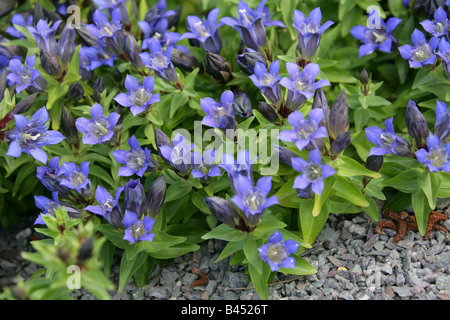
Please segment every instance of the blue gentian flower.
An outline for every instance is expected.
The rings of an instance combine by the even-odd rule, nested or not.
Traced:
[[[443,102],[437,100],[436,108],[435,109],[435,113],[436,117],[435,118],[434,135],[435,135],[439,138],[442,143],[446,142],[450,135],[450,110],[447,110],[447,105]]]
[[[266,32],[264,22],[263,22],[265,17],[263,12],[256,10],[252,10],[246,3],[241,0],[238,4],[237,9],[238,13],[238,17],[234,19],[230,17],[225,17],[220,20],[223,23],[232,27],[238,31],[244,44],[254,50],[258,51],[260,50],[259,46],[264,47],[266,43]]]
[[[205,51],[208,51],[219,55],[222,47],[222,41],[221,36],[218,30],[222,23],[217,23],[217,18],[220,9],[217,8],[210,11],[207,18],[202,20],[196,16],[187,16],[187,28],[188,32],[184,33],[179,40],[188,39],[195,40],[201,43]]]
[[[402,57],[407,60],[409,60],[410,68],[422,67],[427,65],[431,65],[435,64],[436,56],[434,52],[437,47],[439,43],[439,38],[433,37],[427,43],[425,36],[422,32],[417,29],[415,29],[412,34],[411,39],[414,46],[407,44],[402,46],[398,48]]]
[[[385,128],[384,130],[377,127],[373,127],[365,128],[366,138],[367,136],[368,141],[376,145],[376,147],[372,147],[370,151],[369,156],[375,155],[376,156],[383,156],[387,154],[391,154],[403,156],[411,156],[411,147],[409,143],[404,139],[396,134],[394,129],[393,122],[393,118],[389,118],[385,120]]]
[[[446,39],[442,38],[440,41],[439,45],[439,49],[436,53],[438,56],[442,58],[443,65],[444,71],[445,71],[448,78],[450,78],[450,44]]]
[[[434,20],[436,21],[432,21],[428,19],[424,21],[420,22],[424,29],[433,36],[435,37],[439,37],[443,36],[448,35],[449,31],[450,20],[447,18],[447,14],[445,10],[441,7],[439,7],[434,13]]]
[[[121,105],[126,107],[130,107],[130,110],[134,116],[143,112],[150,106],[154,103],[159,102],[160,100],[159,94],[154,94],[152,93],[154,86],[154,77],[150,76],[143,79],[142,87],[136,79],[132,75],[127,75],[125,81],[125,87],[128,91],[128,94],[120,93],[113,99]]]
[[[118,175],[121,176],[131,176],[136,173],[138,176],[142,177],[145,172],[150,169],[151,170],[155,168],[155,161],[150,155],[150,151],[147,147],[143,150],[140,145],[135,136],[129,137],[128,143],[130,147],[130,151],[120,150],[113,151],[112,153],[116,161],[119,163],[125,164],[125,166],[119,168]]]
[[[415,152],[416,158],[419,162],[424,164],[430,172],[434,172],[441,171],[450,172],[450,142],[449,142],[442,146],[441,140],[436,136],[431,133],[427,139],[427,144],[428,150],[423,148]]]
[[[59,168],[56,177],[60,180],[60,184],[70,189],[76,190],[78,192],[84,192],[84,190],[92,190],[92,185],[90,179],[88,178],[90,162],[85,162],[80,163],[82,164],[78,167],[76,164],[63,162],[63,163]]]
[[[231,199],[240,210],[242,210],[244,218],[248,226],[251,227],[257,226],[260,220],[262,215],[267,208],[274,205],[279,204],[278,198],[274,195],[268,198],[267,197],[270,192],[272,187],[271,176],[260,178],[254,187],[253,182],[248,176],[240,175],[235,179],[236,194]]]
[[[52,199],[50,199],[44,196],[34,196],[36,208],[37,207],[42,211],[36,219],[34,223],[35,224],[45,225],[45,223],[43,219],[41,214],[49,214],[54,215],[54,211],[59,205],[58,192],[52,192]]]
[[[256,61],[254,69],[254,74],[249,77],[256,86],[260,89],[262,93],[272,104],[276,105],[280,103],[282,98],[280,82],[281,78],[279,75],[279,59],[271,63],[268,71],[264,64]]]
[[[267,243],[258,248],[261,260],[262,259],[267,263],[268,263],[272,271],[278,271],[282,267],[287,269],[291,268],[295,268],[295,259],[289,255],[296,253],[298,249],[300,244],[292,239],[288,239],[283,242],[283,237],[279,231],[277,230],[270,236]]]
[[[55,55],[57,51],[57,42],[55,37],[58,28],[62,20],[58,20],[54,22],[51,26],[44,20],[40,19],[36,24],[36,28],[32,26],[27,26],[28,31],[33,35],[40,50],[45,49],[51,53]]]
[[[151,233],[155,220],[147,216],[145,216],[141,221],[136,214],[130,211],[126,210],[123,219],[123,224],[125,227],[125,233],[123,239],[128,241],[133,244],[140,241],[152,241],[155,235],[154,233]]]
[[[122,28],[122,18],[121,13],[119,7],[111,11],[111,21],[109,20],[107,15],[102,10],[98,9],[94,12],[93,19],[94,24],[90,24],[86,26],[89,32],[101,42],[107,45],[108,47],[113,53],[118,55],[122,53],[123,51],[124,40]]]
[[[93,0],[93,2],[99,7],[97,8],[101,10],[104,9],[115,9],[119,7],[119,5],[123,4],[125,0]]]
[[[195,151],[192,152],[192,162],[194,165],[192,172],[192,176],[195,178],[199,178],[205,181],[208,181],[210,177],[214,177],[222,175],[219,167],[214,165],[216,157],[216,150],[212,149],[208,149],[210,150],[205,151],[203,155],[199,152]]]
[[[140,53],[139,55],[146,67],[148,67],[154,70],[155,74],[167,82],[171,83],[177,82],[177,75],[173,64],[170,59],[172,47],[170,46],[166,47],[164,51],[159,42],[155,39],[151,39],[149,45],[150,53],[146,52]]]
[[[222,162],[218,166],[224,169],[227,173],[232,191],[236,194],[237,192],[235,185],[237,177],[241,175],[248,177],[253,182],[253,171],[252,167],[258,158],[256,157],[250,160],[250,152],[247,150],[243,150],[238,153],[236,161],[233,155],[225,153],[222,156]]]
[[[140,218],[147,211],[148,207],[147,201],[147,197],[145,193],[144,187],[140,181],[140,179],[130,179],[123,188],[124,196],[124,209],[133,212]]]
[[[325,164],[321,164],[321,155],[319,149],[315,149],[309,152],[309,162],[299,157],[291,159],[292,167],[296,170],[303,173],[294,180],[293,188],[298,189],[305,189],[311,186],[312,191],[316,194],[320,196],[324,188],[324,179],[333,175],[337,172],[330,166]]]
[[[90,71],[94,70],[101,66],[106,65],[112,67],[114,66],[114,61],[116,58],[116,56],[106,49],[105,45],[99,45],[94,47],[82,46],[79,51],[80,67],[86,69]]]
[[[209,97],[200,99],[200,103],[202,110],[207,114],[202,120],[202,124],[210,127],[217,128],[224,130],[229,129],[235,129],[235,117],[233,105],[234,101],[234,95],[231,90],[226,90],[228,91],[223,92],[220,99],[220,103],[218,103],[213,99]]]
[[[385,52],[390,53],[392,48],[392,44],[397,42],[397,40],[392,34],[392,33],[402,20],[395,17],[391,17],[385,24],[384,20],[380,19],[380,28],[370,28],[363,26],[359,25],[352,28],[350,32],[356,39],[360,40],[364,44],[359,47],[359,58],[370,54],[377,50]]]
[[[117,189],[115,197],[112,197],[108,191],[103,187],[99,185],[96,189],[95,194],[95,198],[99,205],[93,206],[95,205],[89,205],[83,209],[85,210],[104,217],[109,221],[109,217],[111,212],[112,212],[113,208],[119,205],[119,198],[121,191],[122,193],[123,188],[121,187]]]
[[[90,111],[92,119],[91,120],[81,117],[76,120],[76,126],[79,131],[85,134],[83,138],[83,144],[92,144],[103,143],[109,141],[113,137],[114,133],[113,128],[117,123],[120,117],[119,114],[114,112],[110,113],[109,117],[105,119],[102,106],[95,102]]]
[[[48,130],[48,126],[45,125],[49,118],[48,112],[45,107],[41,107],[32,117],[31,120],[21,115],[14,115],[16,126],[16,128],[8,132],[8,136],[11,141],[6,155],[14,157],[19,157],[22,152],[29,154],[34,158],[46,165],[48,157],[45,151],[41,150],[43,146],[45,146],[57,144],[65,138],[60,132],[53,130]]]
[[[309,18],[306,18],[305,14],[299,10],[295,10],[293,18],[294,22],[293,27],[297,30],[298,34],[298,39],[299,43],[298,46],[303,57],[306,58],[311,59],[314,55],[319,47],[321,35],[335,22],[331,21],[327,21],[321,26],[322,14],[319,7],[314,9],[310,13]]]
[[[279,139],[285,142],[294,142],[296,146],[299,150],[302,150],[310,144],[315,144],[315,139],[322,139],[328,137],[327,130],[325,126],[321,126],[320,124],[323,118],[323,109],[316,108],[311,110],[307,121],[300,111],[295,111],[288,116],[288,120],[291,126],[292,126],[292,130],[283,130],[279,135]]]
[[[173,140],[173,146],[165,145],[160,146],[159,150],[163,158],[165,158],[178,172],[182,174],[186,174],[190,168],[191,164],[191,151],[195,146],[194,144],[188,145],[185,138],[181,134],[177,133]]]
[[[39,181],[51,192],[56,192],[63,198],[67,198],[70,192],[69,188],[66,187],[60,184],[60,180],[57,176],[58,171],[60,167],[59,165],[60,157],[54,157],[48,162],[48,167],[44,166],[37,167],[36,172],[36,176]]]
[[[33,16],[31,13],[26,20],[22,14],[18,13],[15,13],[17,14],[13,14],[11,18],[11,22],[12,26],[8,26],[5,31],[7,33],[16,38],[22,39],[26,36],[20,31],[13,26],[16,25],[22,27],[27,27],[32,26],[33,20]]]
[[[10,84],[16,84],[16,92],[19,93],[25,89],[43,91],[47,86],[45,80],[41,77],[38,69],[34,67],[35,63],[35,55],[29,55],[25,61],[25,65],[22,65],[21,61],[16,59],[11,59],[9,63],[9,68],[11,72],[7,75],[7,79],[12,83]]]
[[[299,67],[296,63],[286,62],[286,67],[290,78],[281,78],[280,84],[288,89],[288,100],[287,105],[294,110],[298,108],[307,100],[313,96],[315,90],[322,87],[331,85],[329,81],[323,78],[315,83],[315,79],[320,72],[320,68],[317,64],[309,63],[300,73]]]

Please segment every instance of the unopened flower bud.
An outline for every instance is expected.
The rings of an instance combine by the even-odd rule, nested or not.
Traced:
[[[360,79],[361,84],[365,86],[368,85],[369,81],[369,76],[365,68],[364,68],[361,73],[360,76],[359,81]]]
[[[214,78],[220,82],[225,83],[229,81],[232,77],[231,72],[231,67],[230,63],[226,61],[224,57],[220,56],[219,54],[215,54],[208,51],[206,52],[205,65],[206,71]]]
[[[89,259],[92,257],[93,247],[94,244],[92,239],[91,238],[87,238],[82,244],[78,252],[77,258],[77,262],[81,264],[83,264]]]
[[[27,112],[32,106],[36,100],[37,98],[38,93],[34,93],[23,99],[14,106],[11,112],[13,114],[22,114]]]
[[[164,157],[160,151],[160,147],[163,146],[167,145],[171,147],[173,147],[173,145],[171,141],[167,135],[160,129],[159,128],[155,128],[155,142],[160,156],[166,163],[170,164],[170,161]]]
[[[330,150],[332,154],[337,155],[344,151],[351,143],[351,135],[350,131],[346,131],[337,136],[335,140],[332,141],[330,146]]]
[[[267,64],[265,56],[259,51],[256,51],[250,48],[245,48],[242,54],[238,55],[237,58],[236,62],[240,69],[245,73],[250,75],[254,74],[254,70],[255,64],[257,62],[263,63],[267,68]]]
[[[339,96],[335,101],[332,107],[330,112],[329,125],[330,132],[332,136],[329,138],[336,139],[340,135],[348,130],[348,103],[345,91],[345,88]]]
[[[6,69],[1,73],[0,78],[0,103],[3,100],[5,91],[7,86],[6,83],[6,77],[7,71]]]
[[[273,107],[262,101],[261,100],[258,104],[258,108],[260,112],[265,118],[271,122],[275,122],[278,120],[278,116],[277,112]]]
[[[65,137],[67,142],[72,145],[78,145],[79,143],[79,132],[76,127],[75,122],[75,120],[72,115],[67,108],[63,105],[62,107],[61,120],[61,130],[63,133]]]
[[[328,129],[329,127],[330,109],[325,95],[321,87],[315,91],[314,98],[312,106],[313,109],[317,108],[318,109],[322,109],[323,111],[323,117],[320,123],[319,122],[319,126],[324,126]]]
[[[188,71],[192,71],[197,68],[200,68],[199,72],[202,72],[203,67],[195,57],[189,53],[184,51],[177,48],[172,48],[171,55],[170,59],[175,66],[183,70]]]
[[[234,96],[233,107],[235,114],[244,118],[247,118],[251,116],[252,111],[251,104],[251,100],[246,93],[241,90],[237,90],[239,91],[234,92]]]
[[[113,226],[116,228],[118,228],[125,229],[125,228],[122,221],[123,219],[122,215],[118,206],[115,206],[111,211],[111,212],[108,218],[108,222]]]
[[[125,209],[132,212],[136,213],[139,219],[143,213],[147,211],[147,205],[146,196],[144,190],[144,186],[141,184],[139,179],[135,180],[131,180],[127,183],[126,183],[124,187],[124,191],[125,195],[124,200]]]
[[[43,8],[39,0],[38,0],[36,4],[32,14],[33,18],[33,20],[32,22],[34,26],[41,20],[46,20],[46,19]]]
[[[232,227],[235,227],[240,218],[240,216],[237,211],[233,204],[229,201],[225,199],[218,197],[212,196],[214,197],[205,197],[205,201],[214,217],[219,221],[223,223]]]
[[[70,86],[68,90],[68,95],[71,100],[76,101],[82,100],[84,97],[84,89],[82,85],[77,81]]]
[[[149,212],[149,216],[154,219],[160,211],[164,203],[167,186],[165,179],[163,174],[151,185],[147,197],[147,205]]]
[[[384,157],[382,156],[372,155],[367,158],[365,165],[366,168],[372,171],[377,172],[379,171],[383,163]]]
[[[128,34],[124,36],[124,52],[125,56],[129,59],[133,67],[139,70],[145,68],[145,66],[140,56],[138,55],[141,53],[141,49],[139,45],[137,43],[135,38],[131,35]]]
[[[287,165],[292,167],[292,164],[291,159],[294,158],[299,157],[297,154],[290,150],[284,147],[278,145],[274,145],[276,146],[273,146],[274,151],[276,152],[279,157],[280,160]]]
[[[407,129],[410,136],[415,146],[419,149],[426,148],[426,140],[429,133],[427,121],[416,105],[414,101],[410,100],[406,112],[405,117]]]
[[[62,68],[58,58],[46,50],[42,48],[40,55],[41,65],[44,71],[53,77],[57,79],[61,77],[62,72]]]
[[[100,103],[101,101],[101,95],[104,89],[103,82],[103,77],[98,77],[94,82],[92,86],[93,91],[92,98],[95,102]]]

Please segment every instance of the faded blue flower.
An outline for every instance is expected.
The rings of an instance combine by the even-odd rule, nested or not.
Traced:
[[[146,171],[155,169],[156,165],[156,160],[152,158],[150,154],[151,152],[147,147],[143,150],[135,136],[129,137],[128,143],[131,149],[129,151],[121,150],[122,149],[111,152],[117,162],[126,165],[119,168],[118,175],[121,176],[131,176],[135,174],[141,177]]]
[[[288,93],[287,106],[294,110],[298,108],[307,100],[313,96],[315,90],[322,87],[331,85],[329,81],[323,78],[315,83],[315,79],[320,71],[319,65],[312,63],[307,64],[304,69],[300,72],[299,66],[295,63],[287,62],[286,67],[290,78],[281,78],[280,84],[288,89]]]
[[[57,144],[65,138],[60,132],[53,130],[48,130],[48,126],[45,125],[49,118],[48,112],[45,107],[42,107],[34,114],[30,120],[24,116],[16,114],[14,116],[16,128],[8,132],[8,136],[11,141],[6,155],[14,157],[19,157],[22,152],[29,154],[34,158],[46,165],[48,157],[45,151],[41,150],[43,146],[45,146]]]
[[[117,123],[120,117],[119,113],[111,112],[107,119],[104,115],[102,106],[95,102],[90,111],[92,119],[91,120],[81,117],[76,120],[76,126],[79,131],[85,134],[83,138],[83,144],[92,144],[103,143],[109,141],[113,137],[114,133],[113,128]]]
[[[291,239],[287,239],[286,241],[282,241],[283,237],[279,231],[277,230],[270,236],[267,243],[258,248],[259,253],[261,259],[268,263],[272,271],[278,271],[280,267],[288,269],[295,268],[295,259],[289,255],[296,253],[299,247],[299,243]]]
[[[122,221],[125,228],[125,233],[123,239],[128,241],[133,244],[140,241],[152,241],[155,235],[152,231],[155,220],[147,216],[145,216],[141,221],[136,214],[130,211],[126,210]]]
[[[327,130],[325,126],[319,126],[323,118],[323,110],[317,108],[310,111],[307,121],[300,111],[295,111],[289,115],[288,119],[291,126],[292,126],[292,130],[283,130],[279,135],[279,139],[285,142],[293,142],[299,150],[302,150],[310,144],[315,145],[315,139],[322,139],[328,137]]]
[[[412,34],[411,39],[414,46],[407,44],[402,46],[398,48],[402,57],[407,60],[409,60],[409,64],[411,68],[423,67],[427,65],[431,65],[435,64],[436,56],[434,52],[437,47],[439,43],[439,38],[433,37],[427,43],[425,36],[422,32],[417,29],[415,29]]]
[[[447,13],[445,11],[442,7],[439,7],[434,13],[434,21],[432,21],[428,19],[424,21],[420,22],[420,23],[426,31],[432,35],[432,36],[437,37],[445,36],[449,34],[449,29],[450,21],[447,17]]]
[[[370,54],[377,50],[389,53],[391,52],[392,46],[393,43],[397,43],[397,39],[392,35],[392,33],[402,20],[395,17],[391,17],[385,24],[384,20],[380,19],[380,28],[370,28],[363,26],[359,25],[352,28],[350,32],[356,39],[360,40],[364,44],[359,47],[359,58]]]
[[[154,103],[161,101],[158,93],[154,94],[152,93],[154,86],[154,77],[150,76],[143,79],[142,85],[140,85],[136,78],[130,75],[127,75],[125,81],[125,88],[129,91],[126,95],[125,93],[120,93],[113,99],[121,105],[126,107],[130,107],[131,112],[135,116],[143,112],[150,106]]]
[[[261,91],[261,92],[272,104],[277,105],[281,102],[282,98],[281,87],[280,82],[281,78],[279,75],[279,59],[271,63],[268,71],[264,64],[256,61],[254,69],[254,74],[249,77],[252,81]]]
[[[396,134],[394,129],[393,122],[393,118],[389,118],[385,120],[385,129],[381,129],[377,127],[373,127],[365,128],[366,138],[367,136],[368,141],[376,145],[376,147],[372,147],[370,151],[369,156],[375,155],[376,156],[382,156],[388,154],[392,154],[402,156],[411,156],[411,147],[409,143],[404,139]]]
[[[299,10],[295,10],[293,18],[294,22],[293,27],[297,30],[298,34],[298,39],[299,43],[298,46],[303,57],[304,58],[311,59],[314,55],[319,47],[321,35],[335,22],[331,21],[328,21],[321,25],[322,15],[320,8],[319,7],[314,9],[310,13],[309,18],[306,18],[305,14]]]
[[[296,189],[305,189],[311,186],[312,191],[316,194],[320,196],[324,188],[324,179],[333,175],[336,173],[336,170],[329,165],[321,164],[321,155],[319,149],[315,149],[309,152],[309,162],[300,157],[291,159],[292,167],[303,174],[295,178],[293,187]]]
[[[450,172],[450,142],[443,145],[438,137],[430,133],[427,139],[427,146],[428,150],[423,148],[415,152],[416,158],[419,162],[424,164],[430,172],[434,172],[441,171]]]

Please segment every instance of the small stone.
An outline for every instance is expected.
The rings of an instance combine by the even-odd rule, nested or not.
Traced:
[[[374,244],[379,240],[379,236],[378,234],[374,234],[363,246],[363,250],[366,252],[368,252],[372,250],[374,246]]]
[[[392,288],[395,293],[401,297],[408,297],[413,296],[413,291],[412,293],[411,287],[405,287],[407,286],[401,287],[394,286]]]
[[[356,224],[352,224],[349,228],[349,232],[356,235],[364,235],[366,233],[366,229],[365,228],[361,226]]]
[[[17,233],[15,237],[17,241],[18,240],[25,239],[29,237],[30,236],[32,232],[30,228],[25,228],[27,229],[22,230]]]
[[[446,290],[443,290],[439,292],[438,296],[440,300],[450,300],[450,291]]]
[[[358,260],[358,256],[354,254],[350,254],[346,253],[347,254],[342,254],[340,257],[340,259],[347,261],[356,261]]]
[[[206,291],[203,291],[201,296],[201,300],[209,300],[210,296],[211,295],[207,292],[209,291],[204,290]]]
[[[417,296],[425,294],[425,292],[426,292],[424,288],[420,286],[413,286],[411,289],[412,293]]]
[[[344,291],[340,293],[339,292],[338,297],[339,299],[348,300],[354,300],[354,298],[348,291]]]
[[[442,275],[436,279],[436,287],[440,290],[445,290],[450,291],[450,276],[448,275]]]

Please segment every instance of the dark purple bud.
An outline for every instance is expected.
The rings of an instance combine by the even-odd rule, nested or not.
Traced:
[[[175,66],[183,70],[188,71],[192,71],[197,68],[200,68],[199,72],[203,72],[203,67],[195,57],[189,53],[186,52],[177,48],[172,48],[171,55],[170,59]]]
[[[77,28],[75,29],[84,45],[91,47],[95,47],[98,46],[98,39],[90,33],[88,29],[82,26],[79,28]]]
[[[349,123],[348,122],[348,102],[344,88],[339,96],[335,101],[331,109],[330,113],[329,124],[330,134],[330,138],[335,139],[340,135],[348,130]]]
[[[92,257],[93,249],[94,244],[92,238],[87,238],[82,244],[78,252],[77,258],[77,262],[83,264],[89,259]]]
[[[330,150],[332,154],[337,155],[344,151],[351,143],[351,135],[350,131],[346,131],[346,132],[340,134],[336,139],[331,142]]]
[[[206,52],[205,64],[205,68],[208,74],[209,74],[215,79],[220,82],[225,83],[230,80],[232,76],[231,71],[231,67],[230,63],[226,61],[224,57],[220,56],[219,54],[215,54],[210,52]]]
[[[123,220],[123,217],[118,206],[115,206],[111,211],[111,212],[108,219],[109,219],[109,223],[116,228],[118,228],[125,229],[125,225],[124,227],[122,220]]]
[[[92,86],[93,91],[92,98],[95,102],[100,103],[101,101],[101,93],[102,93],[104,89],[103,82],[103,77],[99,76],[94,82]]]
[[[62,107],[61,120],[61,130],[65,137],[67,142],[72,145],[78,145],[79,143],[79,132],[77,129],[75,124],[75,120],[72,115],[67,108],[63,105]]]
[[[147,197],[147,205],[149,212],[149,216],[154,219],[160,211],[164,203],[167,186],[164,176],[162,175],[151,185]]]
[[[263,64],[267,67],[267,62],[265,57],[260,51],[256,51],[250,48],[245,48],[242,54],[238,55],[237,58],[236,62],[240,69],[245,73],[250,75],[254,74],[254,69],[256,61],[257,62],[259,62]]]
[[[299,45],[298,43],[297,49],[301,54],[304,59],[308,59],[307,58],[311,59],[315,54],[319,46],[320,42],[320,33],[315,33],[308,35],[303,35],[300,31],[298,34]]]
[[[437,105],[435,111],[436,113],[436,117],[434,129],[434,135],[438,137],[439,138],[441,142],[446,142],[450,135],[450,113],[448,110],[447,112],[447,107],[445,103],[440,101],[437,101]]]
[[[274,151],[278,154],[280,160],[287,165],[292,167],[292,164],[291,159],[294,158],[299,157],[297,154],[290,150],[284,147],[278,145],[274,145],[276,146],[273,146]]]
[[[129,59],[133,67],[139,70],[145,68],[145,66],[140,56],[138,55],[141,53],[141,49],[139,45],[137,43],[135,38],[131,35],[127,34],[124,38],[124,52],[125,56]]]
[[[296,110],[300,108],[307,100],[307,97],[302,94],[294,94],[290,89],[287,93],[286,102],[286,106],[287,106],[292,110]]]
[[[61,33],[58,40],[58,53],[62,63],[66,67],[72,59],[75,49],[75,39],[76,33],[74,29],[71,29],[66,26]]]
[[[313,105],[312,103],[312,108],[322,109],[323,111],[323,116],[322,120],[319,124],[319,126],[325,126],[328,130],[329,128],[330,109],[326,98],[326,97],[321,87],[315,91]]]
[[[449,63],[444,60],[442,62],[443,64],[443,68],[446,74],[447,78],[449,78],[450,80],[450,63]]]
[[[418,149],[425,148],[427,145],[426,140],[429,134],[428,125],[426,120],[424,116],[420,111],[416,105],[415,101],[410,100],[406,112],[405,117],[407,129],[409,134],[412,139],[413,143]]]
[[[367,86],[369,82],[369,76],[365,68],[364,68],[361,73],[360,75],[360,79],[359,79],[360,81],[363,86]]]
[[[252,108],[251,100],[246,93],[241,90],[237,90],[234,94],[233,108],[236,115],[246,118],[250,117],[252,113]]]
[[[205,201],[214,217],[219,221],[223,223],[232,227],[235,227],[240,219],[241,218],[233,204],[229,201],[225,199],[218,197],[205,197]]]
[[[266,103],[262,101],[261,100],[258,104],[258,108],[261,114],[268,120],[273,123],[277,121],[278,119],[278,114],[276,110],[273,107]]]
[[[11,112],[13,114],[22,114],[27,112],[32,106],[36,100],[37,98],[38,93],[34,93],[23,99],[14,106]]]
[[[182,10],[182,6],[180,5],[174,10],[175,14],[171,15],[166,18],[168,23],[167,25],[167,29],[170,29],[177,26],[179,22]]]
[[[82,100],[84,97],[84,89],[82,85],[77,81],[70,86],[68,90],[68,95],[71,100],[76,101]]]
[[[372,171],[377,172],[379,171],[383,163],[384,157],[382,156],[372,155],[367,158],[365,165],[366,168]]]
[[[46,50],[42,48],[40,55],[41,65],[44,71],[53,77],[57,79],[61,77],[62,72],[62,68],[58,58]]]
[[[144,190],[144,186],[140,183],[139,179],[135,180],[131,180],[125,184],[124,189],[124,205],[126,210],[136,213],[139,219],[147,210],[147,205],[146,196]]]
[[[0,78],[0,103],[3,100],[5,91],[7,86],[6,80],[6,76],[7,72],[6,69],[1,73]]]
[[[39,21],[40,20],[46,20],[46,19],[43,8],[39,0],[38,0],[32,14],[33,16],[33,20],[32,22],[34,27]]]

